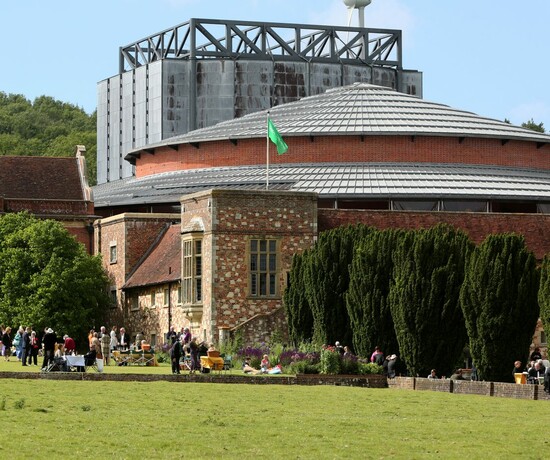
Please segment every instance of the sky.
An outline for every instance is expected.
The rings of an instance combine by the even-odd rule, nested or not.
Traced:
[[[333,25],[347,25],[348,11],[341,0],[236,0],[232,1],[168,0],[50,0],[26,0],[22,2],[3,2],[0,20],[0,39],[2,46],[0,69],[0,92],[21,94],[31,101],[43,95],[76,105],[91,114],[97,107],[96,83],[118,73],[118,53],[120,47],[188,21],[192,18],[225,19]],[[403,31],[403,67],[423,72],[423,99],[501,120],[507,119],[518,125],[531,119],[550,130],[550,0],[513,1],[509,0],[373,0],[365,10],[365,25],[369,27],[399,29]],[[352,25],[358,25],[356,11],[352,18]]]

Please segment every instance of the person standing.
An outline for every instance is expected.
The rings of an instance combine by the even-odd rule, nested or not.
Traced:
[[[172,345],[170,346],[174,345],[177,340],[177,333],[174,326],[171,326],[169,330],[166,334],[166,343]]]
[[[36,367],[38,364],[37,365],[38,358],[38,353],[41,345],[40,342],[39,338],[37,336],[35,331],[31,331],[30,344],[30,352],[28,360],[28,364],[29,366],[33,363]]]
[[[371,363],[375,363],[379,365],[382,365],[385,359],[384,354],[380,349],[379,346],[375,346],[375,348],[372,354],[370,359]]]
[[[65,334],[63,337],[64,341],[64,346],[63,346],[65,354],[72,355],[76,354],[76,345],[74,339],[72,339],[69,335]]]
[[[94,331],[93,336],[91,342],[90,350],[95,350],[96,356],[97,357],[101,358],[101,345],[98,337],[98,333]]]
[[[103,356],[104,361],[105,365],[108,365],[110,360],[110,336],[105,333],[105,327],[101,327],[102,334],[100,339],[100,343],[101,353]]]
[[[183,348],[180,340],[176,340],[170,349],[170,353],[172,368],[172,374],[180,374],[180,360],[183,353]]]
[[[120,327],[120,336],[118,342],[119,342],[119,346],[121,350],[128,350],[130,347],[131,342],[129,334],[127,334],[124,327]]]
[[[27,359],[28,357],[30,361],[31,336],[31,327],[27,327],[25,331],[23,332],[22,337],[22,357],[21,362],[22,360],[22,366],[27,366]]]
[[[57,338],[55,333],[51,328],[47,328],[44,335],[43,340],[44,354],[44,358],[42,368],[43,372],[47,369],[48,365],[54,362],[55,345],[57,341]]]
[[[194,373],[195,371],[200,370],[199,346],[197,342],[197,338],[195,337],[191,339],[190,345],[191,367],[190,373]]]
[[[113,351],[117,349],[118,345],[117,332],[116,334],[117,328],[116,326],[113,326],[110,332],[110,350]]]
[[[22,326],[20,326],[13,340],[12,346],[13,345],[16,349],[16,356],[18,361],[22,360],[21,359],[22,353],[22,336],[24,332],[24,330]]]
[[[392,379],[395,378],[396,374],[396,368],[395,370],[397,359],[397,355],[393,354],[389,356],[388,361],[388,378]]]
[[[5,360],[5,361],[9,361],[10,356],[11,354],[12,340],[10,335],[11,331],[11,327],[7,326],[2,336],[3,353]]]

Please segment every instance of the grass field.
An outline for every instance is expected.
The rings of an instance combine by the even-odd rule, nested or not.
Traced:
[[[550,419],[550,406],[544,401],[528,401],[430,392],[326,386],[234,385],[226,384],[155,382],[148,383],[2,379],[0,383],[0,417],[3,421],[0,433],[0,458],[11,458],[19,452],[36,459],[81,458],[175,459],[184,458],[302,458],[306,459],[343,458],[547,458],[549,444],[545,439],[545,421]],[[146,368],[113,368],[106,372],[151,372],[170,373],[170,367]],[[0,370],[15,370],[21,364],[1,362]]]

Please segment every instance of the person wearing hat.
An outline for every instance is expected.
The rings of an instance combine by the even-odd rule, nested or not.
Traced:
[[[396,372],[395,368],[397,359],[397,355],[393,354],[388,357],[388,378],[393,378],[396,376]]]
[[[49,364],[53,363],[54,361],[55,345],[57,341],[57,337],[55,333],[50,327],[45,330],[45,334],[42,341],[43,345],[44,353],[44,358],[42,368],[42,370],[46,370]]]

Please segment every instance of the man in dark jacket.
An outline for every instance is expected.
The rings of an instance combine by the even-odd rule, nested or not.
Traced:
[[[44,359],[42,369],[44,371],[47,369],[48,365],[54,362],[54,357],[55,345],[57,341],[57,337],[55,333],[51,328],[47,328],[44,336],[42,340],[44,349]]]
[[[170,350],[170,354],[172,366],[172,374],[180,374],[180,359],[183,353],[183,348],[180,340],[176,340],[172,346]]]
[[[31,327],[27,327],[24,332],[22,336],[22,364],[23,366],[27,366],[27,358],[30,357],[31,337],[31,331],[32,331]]]

